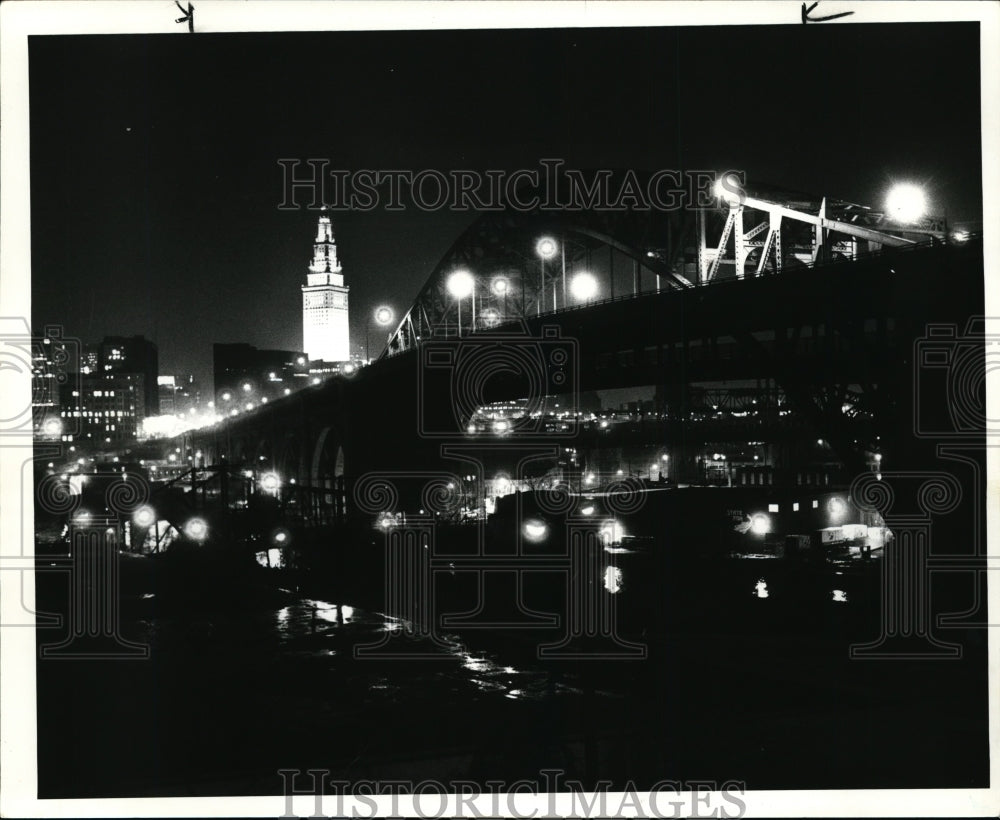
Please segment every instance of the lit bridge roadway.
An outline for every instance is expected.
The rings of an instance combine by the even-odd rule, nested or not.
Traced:
[[[764,275],[646,293],[538,315],[457,337],[428,339],[366,367],[352,377],[337,377],[212,427],[184,434],[184,448],[203,453],[196,466],[270,468],[287,480],[337,496],[338,510],[348,509],[351,483],[369,471],[466,472],[455,453],[472,455],[491,444],[531,447],[595,440],[592,430],[564,431],[557,436],[468,434],[468,413],[481,404],[529,397],[551,411],[543,396],[625,387],[656,385],[674,413],[683,419],[692,383],[761,379],[783,391],[787,408],[826,440],[847,471],[864,469],[865,452],[878,448],[897,470],[927,461],[928,448],[912,435],[915,399],[920,387],[913,352],[930,325],[953,325],[960,340],[971,316],[981,315],[983,298],[982,241],[974,237],[962,245],[938,243]],[[664,428],[693,446],[712,439],[713,424],[675,421]],[[842,409],[849,394],[864,412],[849,414]]]

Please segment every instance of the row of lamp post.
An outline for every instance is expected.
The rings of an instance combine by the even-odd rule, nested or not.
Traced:
[[[462,336],[462,300],[471,296],[471,316],[469,328],[475,329],[476,311],[475,297],[476,279],[468,270],[459,269],[452,272],[446,281],[447,290],[456,303],[458,336]],[[540,316],[544,302],[545,282],[545,264],[562,251],[563,271],[563,299],[567,300],[566,294],[567,284],[565,269],[565,251],[552,237],[541,237],[534,248],[540,259],[538,296],[536,302],[536,311]],[[585,303],[594,299],[599,289],[597,278],[587,271],[578,271],[572,275],[568,283],[569,293],[576,302]],[[490,289],[495,296],[503,300],[503,317],[492,307],[481,312],[481,319],[491,325],[499,323],[507,314],[508,297],[511,290],[510,280],[505,276],[501,275],[493,278]],[[556,281],[553,281],[552,306],[555,310],[558,306]]]

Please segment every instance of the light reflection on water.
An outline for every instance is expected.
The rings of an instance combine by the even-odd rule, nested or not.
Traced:
[[[560,682],[554,682],[548,672],[538,669],[521,669],[505,661],[501,663],[494,654],[471,650],[456,634],[438,636],[433,648],[436,660],[428,664],[409,664],[397,667],[391,675],[376,674],[367,681],[366,688],[371,698],[394,698],[404,690],[423,685],[447,691],[459,683],[466,687],[471,695],[502,696],[512,699],[539,699],[556,694],[576,694],[579,690]],[[337,665],[338,674],[342,664],[353,664],[353,644],[375,643],[381,633],[402,631],[412,637],[416,631],[410,622],[384,614],[320,600],[304,599],[275,611],[272,624],[282,646],[281,655],[328,660]],[[353,670],[364,675],[381,672],[376,662],[366,661],[364,665],[354,664]],[[321,644],[326,638],[345,638],[346,646],[335,649]]]

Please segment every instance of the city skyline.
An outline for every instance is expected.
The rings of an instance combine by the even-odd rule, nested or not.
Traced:
[[[558,157],[570,168],[741,169],[752,179],[877,206],[891,180],[914,179],[927,185],[933,209],[955,222],[981,220],[977,26],[939,23],[931,25],[855,26],[836,30],[760,29],[755,52],[762,69],[800,59],[826,65],[837,61],[845,90],[874,81],[894,89],[891,105],[871,95],[830,98],[795,71],[782,79],[792,113],[776,121],[765,94],[746,93],[724,56],[737,50],[746,31],[729,28],[207,35],[196,41],[152,35],[31,40],[32,123],[33,323],[65,325],[67,334],[91,341],[112,334],[144,334],[159,345],[163,372],[190,372],[210,380],[212,343],[246,342],[262,348],[298,349],[301,338],[301,285],[306,279],[318,212],[280,210],[283,172],[277,160],[323,159],[338,169],[537,169],[541,158]],[[474,212],[334,211],[333,226],[352,290],[351,347],[360,351],[372,310],[386,303],[401,317],[453,239],[477,218]],[[474,116],[461,113],[462,100],[487,84],[487,103]],[[786,163],[789,138],[814,160],[805,172]],[[712,113],[742,100],[747,116],[731,122]],[[625,110],[642,110],[648,126],[629,130]],[[867,55],[862,68],[841,56],[859,50]],[[930,105],[946,107],[947,117],[925,116]],[[524,59],[508,59],[514,47]]]

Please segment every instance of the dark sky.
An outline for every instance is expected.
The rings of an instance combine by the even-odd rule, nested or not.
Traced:
[[[949,220],[982,220],[978,24],[916,25],[830,25],[740,28],[650,29],[32,37],[30,46],[33,319],[36,326],[59,323],[88,342],[109,334],[146,334],[160,345],[161,372],[191,372],[210,379],[212,341],[247,341],[260,347],[301,348],[301,285],[310,256],[317,213],[281,211],[281,158],[323,158],[342,169],[537,169],[540,157],[562,157],[569,168],[744,169],[749,179],[878,206],[891,179],[920,180]],[[334,224],[352,304],[352,343],[364,343],[364,322],[375,305],[388,301],[401,314],[445,251],[476,214],[404,210],[335,213]]]

